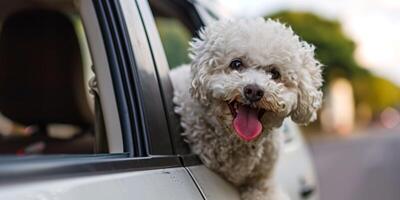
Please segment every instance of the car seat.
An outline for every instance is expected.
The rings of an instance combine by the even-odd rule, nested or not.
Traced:
[[[26,125],[36,125],[41,128],[37,133],[27,138],[18,138],[14,140],[0,140],[0,153],[14,153],[23,147],[38,141],[43,141],[47,144],[43,153],[93,153],[93,134],[83,134],[91,131],[94,119],[87,100],[84,87],[87,87],[83,80],[83,67],[79,41],[72,22],[67,16],[58,11],[46,10],[27,10],[14,13],[3,21],[0,36],[0,112],[13,121]],[[50,138],[46,132],[46,127],[50,124],[67,124],[80,127],[83,132],[75,137],[65,140]]]

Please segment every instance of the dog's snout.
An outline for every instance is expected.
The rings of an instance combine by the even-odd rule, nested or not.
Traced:
[[[248,85],[244,87],[244,94],[245,98],[251,102],[256,102],[258,101],[263,97],[264,93],[264,92],[258,85],[252,84],[253,85]]]

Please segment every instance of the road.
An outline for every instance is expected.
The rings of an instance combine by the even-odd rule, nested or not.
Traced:
[[[362,136],[357,136],[345,139],[327,139],[311,142],[311,149],[316,167],[320,186],[321,200],[400,200],[400,128],[396,129],[375,129],[370,131]]]

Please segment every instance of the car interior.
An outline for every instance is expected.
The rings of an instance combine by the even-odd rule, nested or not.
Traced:
[[[88,94],[88,85],[87,80],[90,75],[84,61],[88,58],[83,54],[82,43],[87,43],[77,29],[77,24],[81,22],[72,1],[19,1],[0,1],[0,113],[0,154],[17,155],[44,154],[89,154],[95,152],[95,136],[94,129],[95,115],[93,105],[93,96]],[[20,127],[23,131],[30,127],[31,133],[25,135],[15,134],[19,129],[7,130],[1,127]]]
[[[96,91],[89,95],[88,77],[94,75],[88,73],[90,67],[84,62],[90,58],[83,54],[82,43],[87,43],[84,37],[78,30],[76,23],[81,23],[76,6],[72,0],[59,0],[55,1],[43,0],[27,1],[0,1],[0,154],[15,155],[46,154],[74,154],[107,153],[108,149],[100,103]],[[181,9],[187,6],[184,1],[174,1],[168,2],[149,0],[157,24],[170,67],[175,67],[188,61],[187,50],[189,41],[199,28],[199,18],[186,9]],[[29,134],[17,133],[29,130],[33,132]]]

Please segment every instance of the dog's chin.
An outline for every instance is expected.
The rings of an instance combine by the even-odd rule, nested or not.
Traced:
[[[229,108],[232,116],[232,127],[237,135],[243,140],[249,142],[259,137],[263,131],[263,124],[261,120],[266,110],[251,104],[244,104],[240,102],[236,101],[227,102]]]

